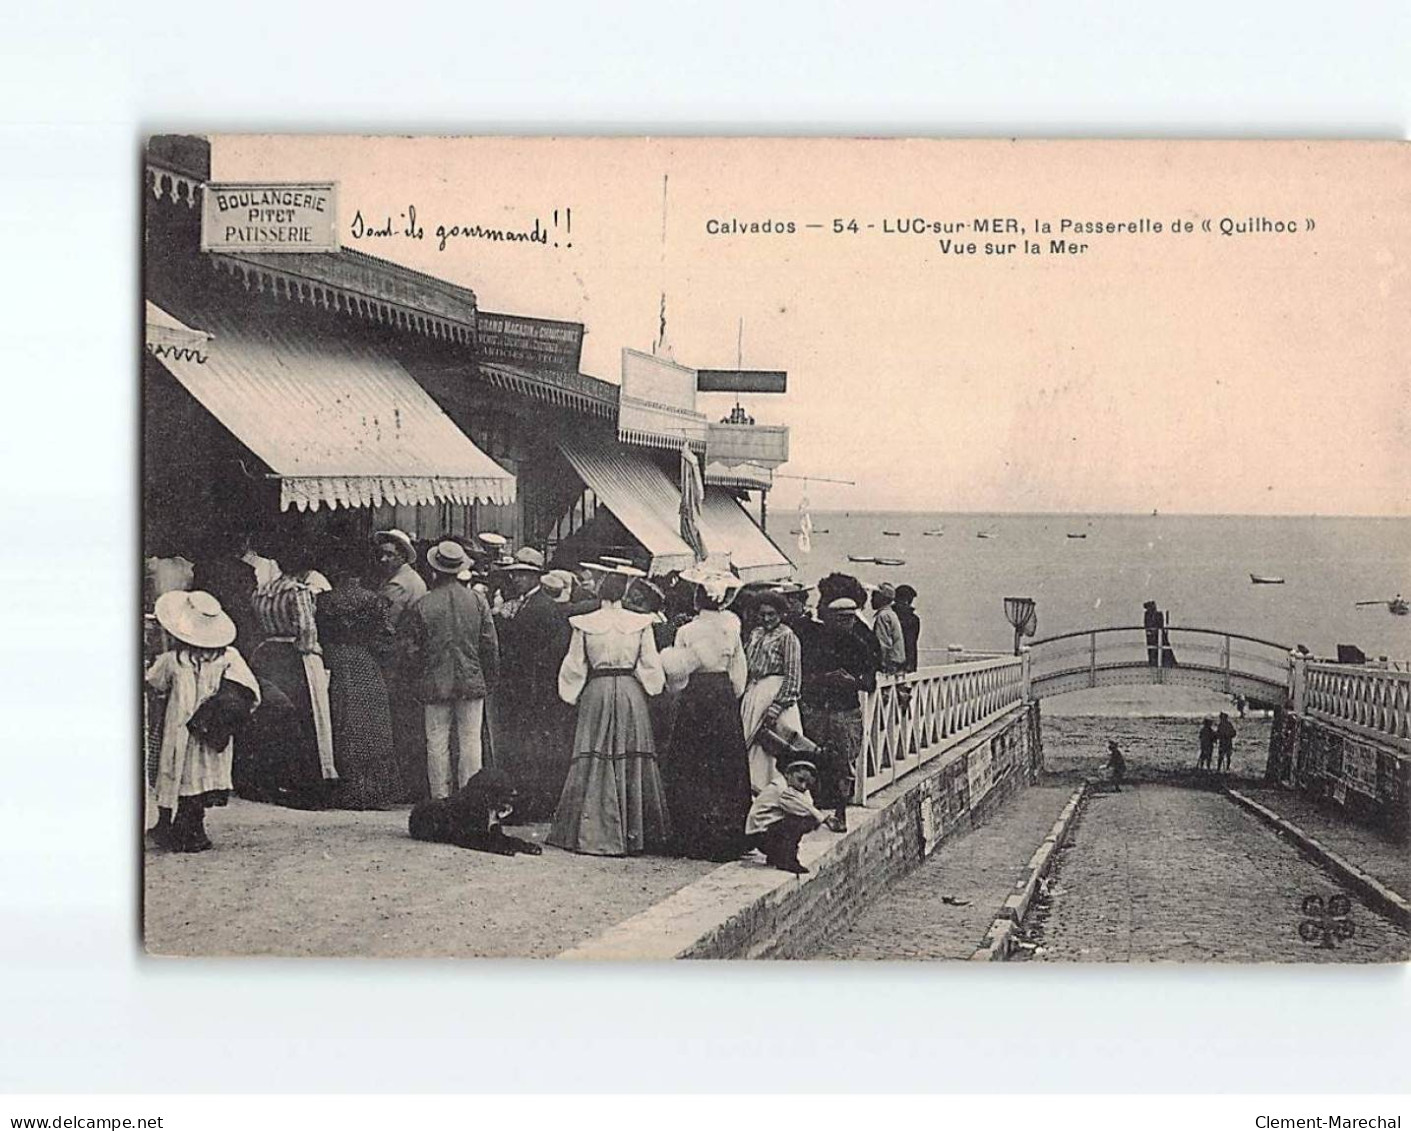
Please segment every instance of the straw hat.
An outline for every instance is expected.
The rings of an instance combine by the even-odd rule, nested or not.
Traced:
[[[415,562],[416,554],[413,541],[410,535],[400,529],[392,528],[376,532],[373,537],[374,544],[385,542],[392,542],[398,546],[407,562]]]
[[[522,547],[514,556],[513,560],[502,568],[509,570],[531,570],[543,573],[545,566],[544,555],[538,550],[531,547]]]
[[[711,600],[723,607],[727,606],[737,595],[742,585],[741,579],[732,574],[716,570],[697,567],[683,571],[680,575],[681,579],[700,587]]]
[[[210,594],[202,591],[187,591],[175,590],[162,594],[155,603],[155,614],[159,624],[174,638],[194,647],[203,648],[224,648],[234,641],[236,634],[234,622],[223,610],[218,600]]]
[[[847,597],[838,597],[826,604],[828,609],[838,611],[856,611],[858,608],[858,604],[853,598]]]
[[[508,539],[503,535],[493,532],[483,532],[477,536],[479,541],[485,545],[494,548],[498,548],[507,545]]]
[[[469,559],[464,548],[459,543],[447,540],[439,543],[427,551],[427,564],[438,573],[457,575],[469,565]]]
[[[552,596],[556,596],[566,591],[570,583],[554,570],[543,574],[540,580],[540,587]]]

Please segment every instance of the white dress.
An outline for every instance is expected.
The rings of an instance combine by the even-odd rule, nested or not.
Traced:
[[[147,685],[167,696],[155,786],[157,806],[174,810],[180,798],[231,789],[232,741],[220,749],[212,748],[187,731],[187,724],[199,705],[216,692],[224,678],[250,689],[259,705],[259,683],[238,650],[232,645],[211,660],[185,649],[168,650],[157,657],[145,674]]]

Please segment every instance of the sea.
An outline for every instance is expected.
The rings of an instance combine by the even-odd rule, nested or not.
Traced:
[[[798,548],[798,514],[779,510],[769,515],[770,535],[795,562],[801,579],[812,582],[835,569],[852,574],[868,585],[910,583],[919,593],[915,608],[923,621],[922,648],[939,650],[953,644],[980,651],[1008,650],[1013,638],[1002,608],[1006,596],[1027,596],[1037,600],[1038,638],[1092,628],[1141,624],[1144,600],[1155,599],[1174,625],[1228,630],[1292,646],[1302,643],[1319,656],[1335,655],[1337,644],[1355,644],[1369,656],[1411,661],[1411,617],[1391,615],[1385,604],[1359,607],[1354,603],[1411,594],[1411,518],[1144,515],[970,514],[853,511],[813,512],[812,549],[806,554]],[[901,558],[906,564],[894,567],[848,562],[847,554]],[[1283,578],[1283,584],[1253,585],[1250,574]]]

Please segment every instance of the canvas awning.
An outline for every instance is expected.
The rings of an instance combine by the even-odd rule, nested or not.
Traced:
[[[197,349],[205,345],[211,336],[207,333],[190,327],[151,301],[145,299],[145,341],[149,348]]]
[[[680,493],[673,480],[647,457],[626,447],[567,439],[560,444],[561,450],[602,506],[607,508],[651,556],[652,575],[691,567],[696,562],[693,552],[679,534]],[[701,533],[709,557],[734,567],[744,581],[785,578],[793,572],[793,565],[727,491],[707,486],[702,508]]]
[[[246,322],[217,311],[181,310],[182,318],[208,335],[198,349],[155,346],[149,333],[147,349],[190,393],[265,464],[281,482],[281,509],[448,502],[505,504],[514,501],[515,478],[474,445],[393,357],[373,346],[290,329],[284,321]]]

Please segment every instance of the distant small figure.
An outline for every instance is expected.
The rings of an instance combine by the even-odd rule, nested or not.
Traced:
[[[1197,765],[1198,770],[1210,770],[1212,766],[1212,758],[1216,742],[1216,732],[1213,721],[1210,717],[1205,717],[1199,733],[1199,757]]]
[[[1144,604],[1144,614],[1143,621],[1145,632],[1149,666],[1155,667],[1159,665],[1160,656],[1161,636],[1164,625],[1164,617],[1154,600],[1146,600]]]
[[[1232,698],[1239,718],[1245,719],[1248,705],[1248,700],[1242,695],[1237,694]]]
[[[1126,765],[1125,759],[1116,741],[1108,741],[1108,767],[1111,774],[1114,791],[1120,792],[1122,783],[1125,777]]]
[[[1233,742],[1237,732],[1226,711],[1219,714],[1219,723],[1216,730],[1216,735],[1218,743],[1218,771],[1222,773],[1228,773],[1231,766]]]

